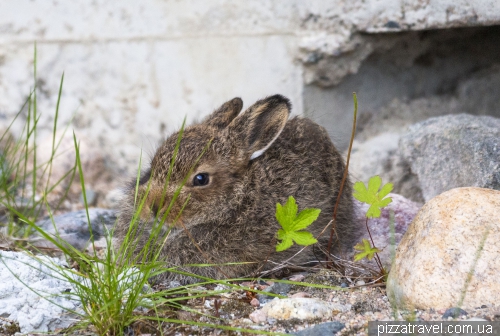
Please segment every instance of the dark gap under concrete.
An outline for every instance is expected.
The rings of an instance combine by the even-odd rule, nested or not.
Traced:
[[[478,115],[489,115],[500,117],[500,25],[487,27],[460,28],[397,33],[369,34],[361,34],[365,46],[374,46],[371,54],[363,61],[356,74],[348,75],[337,86],[323,87],[316,85],[306,85],[304,92],[304,107],[305,115],[315,120],[326,127],[339,149],[344,150],[348,144],[352,122],[352,92],[357,92],[359,104],[359,120],[358,137],[364,138],[382,131],[391,124],[406,127],[405,120],[411,123],[420,121],[429,117],[452,113],[468,113]],[[334,57],[323,63],[323,69],[328,62],[335,63]],[[348,59],[349,54],[341,56]]]

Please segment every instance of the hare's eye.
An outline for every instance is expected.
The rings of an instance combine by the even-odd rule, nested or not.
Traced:
[[[196,175],[195,176],[193,179],[193,185],[196,186],[204,186],[208,184],[209,182],[209,174],[207,173],[200,173]]]

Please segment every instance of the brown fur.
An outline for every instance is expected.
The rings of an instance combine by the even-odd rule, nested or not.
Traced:
[[[146,233],[141,236],[137,248],[141,248],[148,236],[147,229],[151,227],[156,212],[162,215],[169,204],[173,194],[187,175],[205,146],[211,140],[211,145],[194,168],[166,220],[164,227],[174,224],[159,257],[170,266],[177,265],[235,262],[257,262],[243,265],[216,267],[182,267],[181,269],[205,276],[216,278],[249,276],[257,269],[271,252],[269,259],[278,262],[286,260],[302,247],[295,246],[284,252],[277,253],[274,249],[273,240],[280,227],[275,217],[276,203],[285,203],[289,196],[294,196],[299,207],[299,211],[305,208],[318,208],[322,210],[318,220],[308,228],[316,237],[331,219],[345,165],[340,155],[332,143],[325,129],[308,119],[296,117],[288,120],[291,105],[287,99],[279,94],[257,102],[241,115],[242,99],[236,98],[226,103],[200,123],[186,128],[182,138],[178,156],[167,188],[164,204],[159,204],[177,139],[178,133],[171,135],[157,151],[151,162],[151,169],[140,179],[139,196],[143,195],[150,182],[150,190],[141,215],[141,224],[146,226]],[[353,247],[358,230],[352,221],[351,185],[348,179],[341,197],[336,224],[340,244],[336,244],[335,252]],[[116,230],[116,236],[121,243],[129,227],[134,211],[134,191],[131,187],[123,204],[120,218]],[[158,276],[156,280],[178,280],[184,282],[197,281],[192,278],[166,272]],[[291,261],[297,265],[316,258],[309,247]],[[205,186],[193,186],[193,178],[198,173],[209,173],[210,183]],[[191,197],[178,223],[173,223],[189,193]],[[262,155],[251,160],[251,154],[271,144]],[[326,246],[329,235],[329,228],[320,239],[320,244]]]

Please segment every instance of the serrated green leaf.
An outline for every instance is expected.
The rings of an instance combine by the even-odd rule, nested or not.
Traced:
[[[285,207],[286,212],[288,217],[292,219],[295,219],[296,215],[297,215],[298,207],[294,198],[295,197],[290,196],[287,201],[284,207]]]
[[[382,199],[390,193],[393,189],[393,184],[391,183],[386,183],[381,189],[378,194],[379,198]]]
[[[392,183],[388,183],[382,187],[379,192],[378,189],[382,183],[382,179],[378,176],[374,176],[370,178],[368,184],[368,188],[361,182],[356,182],[353,187],[354,191],[353,196],[359,201],[370,205],[369,209],[367,210],[366,217],[371,218],[380,217],[381,213],[380,209],[388,205],[393,200],[389,197],[383,198],[392,191],[393,187]]]
[[[382,208],[386,206],[392,202],[392,198],[391,197],[387,197],[387,198],[381,200],[378,204],[379,207]]]
[[[291,247],[294,242],[300,245],[307,246],[316,243],[317,241],[310,232],[304,231],[298,231],[304,229],[317,219],[321,211],[320,209],[307,208],[303,210],[297,215],[298,207],[294,198],[291,195],[283,207],[279,202],[276,206],[276,218],[281,226],[283,228],[278,230],[277,235],[277,239],[282,241],[276,246],[276,251],[282,251]]]
[[[358,201],[365,203],[370,203],[372,198],[371,195],[366,188],[363,182],[359,181],[353,185],[354,192],[353,195]]]
[[[368,191],[372,193],[376,193],[380,187],[382,182],[382,179],[379,177],[381,176],[375,175],[377,176],[373,176],[369,179],[368,186]]]
[[[280,203],[277,203],[276,213],[276,217],[279,223],[286,232],[292,230],[293,225],[298,209],[294,198],[291,195],[283,207]]]
[[[381,212],[380,208],[376,205],[371,205],[367,211],[366,216],[368,218],[376,218],[380,217],[381,213]]]
[[[317,243],[317,241],[310,232],[304,231],[298,231],[294,232],[288,233],[292,240],[299,245],[304,246],[312,245],[313,244]]]
[[[292,238],[288,236],[287,236],[282,240],[283,241],[276,246],[276,251],[279,252],[283,251],[291,247],[293,244]]]
[[[367,239],[362,239],[362,243],[359,243],[353,247],[355,250],[362,251],[354,256],[354,261],[358,261],[366,257],[369,261],[370,260],[374,257],[375,253],[381,252],[378,248],[372,247],[370,243]]]
[[[282,240],[286,238],[286,234],[287,234],[284,230],[280,229],[279,229],[277,234],[277,238],[280,240]]]
[[[301,211],[298,215],[293,222],[292,229],[294,231],[296,231],[304,229],[314,222],[318,217],[321,211],[320,209],[313,208],[309,208]]]
[[[288,220],[286,215],[285,210],[281,204],[277,202],[276,207],[276,218],[279,224],[284,228],[288,226]]]

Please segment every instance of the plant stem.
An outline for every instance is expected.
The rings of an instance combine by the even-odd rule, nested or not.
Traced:
[[[338,208],[342,194],[343,188],[347,179],[350,156],[352,149],[353,142],[355,134],[358,108],[357,96],[355,92],[353,92],[354,110],[353,122],[350,141],[348,151],[346,163],[337,198],[334,208],[333,217],[333,221],[328,244],[327,251],[328,251],[327,256],[327,260],[325,261],[330,261],[330,257],[333,240],[334,231],[336,233],[335,226],[336,228],[336,221]],[[336,234],[337,238],[338,241],[338,234]]]
[[[375,258],[377,265],[379,268],[381,272],[381,275],[385,275],[386,273],[384,268],[378,255],[378,253],[375,253]],[[367,216],[365,223],[366,228],[368,232],[372,245],[373,248],[376,248],[370,231],[367,222],[368,224],[368,218]]]

